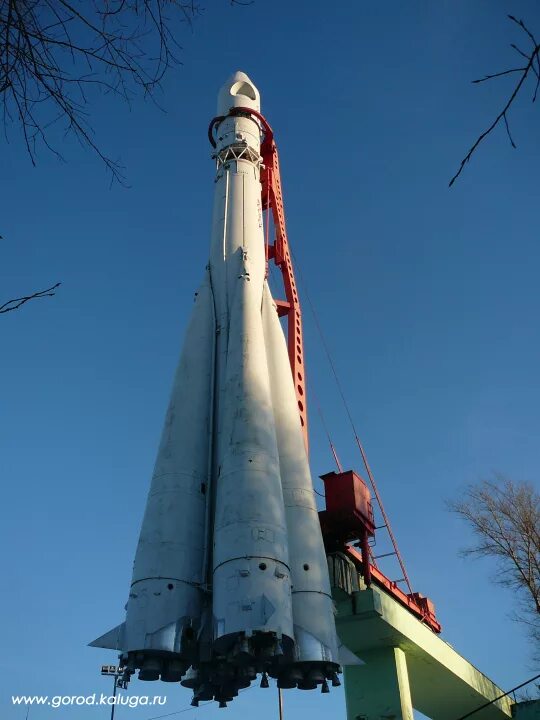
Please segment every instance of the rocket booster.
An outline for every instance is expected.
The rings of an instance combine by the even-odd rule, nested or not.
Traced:
[[[215,190],[209,264],[198,292],[173,385],[135,557],[125,622],[90,644],[119,650],[127,678],[137,671],[141,680],[179,681],[194,690],[194,701],[215,699],[223,703],[232,698],[261,672],[277,678],[279,687],[313,689],[335,678],[339,669],[333,609],[326,561],[285,337],[267,281],[260,171],[261,151],[260,94],[246,74],[238,72],[222,88],[218,97]]]

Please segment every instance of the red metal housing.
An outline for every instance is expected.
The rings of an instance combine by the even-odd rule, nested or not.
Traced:
[[[374,536],[375,530],[373,509],[369,489],[361,477],[351,470],[339,473],[331,472],[321,476],[325,486],[326,510],[319,513],[319,517],[327,552],[333,552],[341,550],[352,540],[358,540],[362,549],[362,574],[368,587],[372,580],[369,550],[369,537]]]
[[[326,509],[325,514],[328,520],[335,528],[336,533],[343,533],[346,527],[348,534],[353,533],[352,539],[359,537],[354,533],[366,530],[369,536],[373,536],[375,531],[374,516],[370,492],[367,485],[361,477],[353,471],[349,470],[341,473],[331,472],[321,476],[325,486]]]
[[[325,486],[326,510],[318,512],[327,552],[345,552],[362,575],[366,584],[374,583],[381,587],[419,619],[437,633],[441,633],[441,626],[437,620],[433,603],[427,598],[417,592],[408,594],[402,591],[397,583],[385,576],[372,560],[368,540],[375,535],[374,515],[369,488],[362,478],[354,471],[350,470],[341,473],[331,472],[321,476]],[[352,548],[349,543],[357,541]]]

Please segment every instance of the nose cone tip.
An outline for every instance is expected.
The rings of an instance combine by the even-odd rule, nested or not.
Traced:
[[[218,115],[226,115],[232,107],[248,107],[255,110],[260,111],[260,95],[258,90],[247,74],[241,71],[238,71],[231,75],[220,90],[218,97]]]

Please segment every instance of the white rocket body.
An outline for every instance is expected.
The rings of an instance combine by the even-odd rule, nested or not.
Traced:
[[[137,549],[125,623],[91,644],[119,649],[129,673],[139,669],[140,679],[181,680],[195,691],[196,699],[230,699],[261,671],[277,677],[282,687],[313,688],[334,676],[338,666],[336,638],[327,566],[285,339],[267,281],[261,200],[260,163],[261,128],[253,114],[228,115],[231,107],[246,107],[260,112],[260,94],[246,75],[237,72],[223,87],[218,97],[218,115],[225,116],[217,128],[215,195],[209,265],[195,303],[173,387]]]

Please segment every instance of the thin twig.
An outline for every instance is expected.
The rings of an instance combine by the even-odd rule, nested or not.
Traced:
[[[32,300],[45,297],[51,297],[55,295],[55,290],[62,284],[59,282],[49,288],[26,296],[9,300],[0,306],[0,314],[16,310],[26,303]]]
[[[524,84],[531,70],[536,77],[536,85],[532,98],[532,102],[536,102],[540,81],[540,45],[536,41],[534,36],[522,20],[517,20],[513,15],[508,15],[509,19],[520,27],[527,35],[534,45],[529,55],[513,44],[510,46],[527,60],[527,64],[523,67],[509,69],[498,73],[487,75],[471,82],[476,84],[500,77],[515,73],[522,73],[520,78],[503,108],[485,131],[480,134],[461,162],[458,170],[448,183],[450,188],[462,172],[481,142],[503,121],[512,148],[517,148],[511,134],[508,121],[508,113],[511,107]]]
[[[83,145],[95,152],[111,174],[111,179],[126,184],[121,165],[102,151],[95,139],[89,121],[89,110],[93,97],[90,91],[95,89],[116,94],[129,103],[138,92],[151,97],[160,84],[167,70],[181,63],[178,56],[182,49],[178,39],[178,23],[191,24],[201,10],[195,0],[95,0],[91,3],[76,3],[71,0],[34,0],[30,4],[19,0],[4,0],[0,5],[0,98],[5,135],[9,124],[15,123],[20,126],[28,154],[35,165],[37,142],[41,141],[61,158],[60,154],[54,147],[51,124],[65,122],[65,132],[72,133]]]

